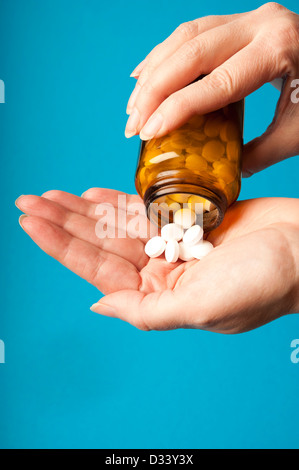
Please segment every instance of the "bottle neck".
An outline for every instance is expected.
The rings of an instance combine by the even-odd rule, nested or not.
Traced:
[[[224,195],[200,185],[196,185],[181,183],[176,184],[174,183],[166,184],[160,181],[159,185],[157,184],[149,188],[144,195],[144,201],[146,208],[148,218],[154,223],[159,226],[161,226],[163,222],[163,207],[161,215],[156,212],[156,204],[152,204],[158,202],[159,204],[165,200],[166,196],[170,196],[178,193],[198,196],[206,199],[212,203],[215,207],[214,209],[203,214],[203,228],[205,232],[209,232],[219,226],[222,221],[228,205],[227,201]],[[169,213],[167,213],[168,218]]]

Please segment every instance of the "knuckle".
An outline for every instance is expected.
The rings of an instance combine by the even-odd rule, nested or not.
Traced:
[[[51,190],[44,192],[42,195],[42,197],[50,198],[54,198],[53,199],[58,197],[58,198],[64,194],[63,191],[59,190]]]
[[[165,100],[165,105],[169,106],[169,107],[177,112],[180,112],[184,107],[185,103],[183,98],[180,93],[177,92],[172,94]]]
[[[276,36],[281,43],[288,46],[290,45],[297,44],[297,48],[298,47],[299,39],[299,22],[294,20],[293,18],[287,18],[289,19],[280,20],[276,28]]]
[[[184,59],[188,61],[191,60],[195,59],[193,58],[198,58],[200,50],[199,43],[197,39],[193,39],[184,44],[181,51],[181,54]]]
[[[194,21],[188,21],[190,22],[185,22],[179,25],[177,29],[176,30],[177,33],[181,36],[188,38],[193,35],[198,33],[198,26],[196,22]]]
[[[142,86],[142,92],[143,96],[152,96],[152,95],[157,93],[157,86],[156,82],[152,79],[147,79],[145,83]]]
[[[275,63],[276,67],[282,71],[288,72],[293,67],[297,60],[297,52],[299,45],[299,23],[292,18],[281,20],[276,25],[269,33],[265,42],[265,46],[273,60],[273,64]]]
[[[276,2],[268,2],[266,3],[259,8],[262,10],[264,10],[268,12],[273,13],[279,12],[285,10],[286,10],[286,8],[280,4]]]
[[[149,54],[147,63],[145,66],[146,69],[152,70],[156,65],[159,60],[159,57],[161,49],[162,43],[160,43],[156,45]]]
[[[148,80],[148,79],[153,73],[155,69],[155,66],[152,60],[145,66],[145,67],[143,71],[141,73],[138,79],[138,81],[139,85],[143,87]]]
[[[235,79],[233,73],[226,67],[227,68],[223,67],[211,73],[209,77],[209,84],[210,88],[214,89],[216,88],[220,89],[224,93],[225,97],[229,97],[232,96],[235,88]]]

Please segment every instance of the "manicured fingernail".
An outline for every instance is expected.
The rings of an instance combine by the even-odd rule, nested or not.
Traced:
[[[19,223],[22,228],[23,228],[22,223],[23,219],[29,216],[25,215],[27,214],[22,214],[19,218]]]
[[[141,62],[140,62],[130,75],[130,77],[137,78],[141,72],[144,66],[146,59],[145,59]]]
[[[116,310],[111,307],[100,302],[93,304],[90,308],[90,310],[96,313],[101,314],[106,316],[110,316],[112,317],[116,316]]]
[[[15,204],[18,209],[19,209],[18,203],[19,199],[24,195],[21,195],[16,199]]]
[[[138,126],[140,120],[139,111],[138,112],[137,108],[133,108],[132,112],[127,122],[126,128],[125,131],[125,135],[128,139],[129,138],[136,134]]]
[[[129,114],[131,113],[135,103],[136,99],[141,87],[137,82],[135,86],[135,87],[129,99],[127,106],[126,113]]]
[[[154,137],[161,127],[163,122],[163,116],[159,113],[152,115],[147,122],[140,132],[140,138],[143,140],[148,140]]]

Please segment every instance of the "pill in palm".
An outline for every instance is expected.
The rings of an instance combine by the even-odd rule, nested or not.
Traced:
[[[172,239],[167,242],[165,250],[165,255],[166,261],[170,263],[174,263],[178,260],[179,254],[179,245],[177,241],[173,239]]]
[[[193,259],[194,259],[194,257],[191,252],[191,247],[187,245],[186,245],[183,241],[179,243],[179,258],[183,261],[189,261]]]
[[[191,209],[187,208],[185,208],[178,210],[174,215],[174,222],[179,225],[183,227],[184,229],[188,229],[190,227],[195,223],[196,215]]]
[[[212,243],[206,240],[203,240],[195,245],[190,247],[190,252],[194,258],[199,259],[199,260],[206,256],[207,255],[212,251],[213,247]]]
[[[201,226],[199,225],[194,225],[188,229],[187,230],[184,235],[183,237],[183,241],[185,245],[191,246],[195,245],[202,239],[203,235],[203,230]]]
[[[174,240],[177,241],[181,240],[184,234],[184,230],[182,226],[175,223],[171,223],[164,225],[161,230],[161,237],[166,241]]]
[[[145,246],[145,253],[151,258],[155,258],[160,256],[164,251],[166,246],[166,242],[163,238],[159,236],[155,236],[148,241]]]

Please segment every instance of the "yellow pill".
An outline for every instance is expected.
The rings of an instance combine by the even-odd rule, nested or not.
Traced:
[[[191,139],[196,142],[199,141],[199,142],[203,142],[206,138],[206,134],[200,130],[199,131],[195,130],[191,130],[193,131],[190,131],[188,135],[189,135],[190,139]]]
[[[150,176],[150,172],[148,168],[144,167],[142,167],[139,173],[139,177],[140,183],[142,186],[146,185],[149,177]]]
[[[210,116],[212,117],[208,118],[204,126],[204,133],[209,137],[216,137],[219,135],[223,122],[223,118],[220,116]]]
[[[204,146],[202,151],[202,155],[207,161],[212,162],[219,159],[224,155],[225,149],[224,145],[219,141],[217,140],[209,140]]]
[[[213,163],[214,173],[226,183],[228,184],[232,182],[236,177],[237,176],[235,167],[228,162],[225,164],[221,162],[217,162]]]
[[[192,154],[201,155],[202,150],[203,146],[200,144],[193,146],[189,146],[185,149],[188,154]]]
[[[191,125],[199,128],[200,127],[204,124],[205,120],[204,116],[200,115],[195,115],[187,121],[189,122],[187,123],[191,124]]]
[[[169,149],[172,149],[172,139],[170,137],[166,137],[168,138],[163,139],[161,143],[160,148],[164,151],[169,151]]]
[[[197,214],[199,214],[203,212],[206,199],[202,197],[194,195],[193,195],[188,198],[188,207]]]
[[[239,138],[239,132],[237,126],[231,121],[226,121],[221,128],[220,133],[221,140],[225,142],[236,140]]]
[[[201,156],[196,154],[188,154],[186,157],[185,164],[186,168],[193,170],[206,170],[208,166],[208,164],[206,160]]]
[[[173,212],[174,213],[181,209],[181,207],[180,203],[173,201],[168,195],[165,200],[166,204],[167,203],[169,210]]]
[[[177,194],[172,194],[168,196],[169,199],[175,202],[182,203],[180,204],[187,203],[189,196],[188,194],[180,193],[175,193]]]
[[[170,159],[168,159],[158,164],[161,169],[161,171],[164,171],[183,168],[185,167],[185,160],[184,156],[178,156],[178,157]]]
[[[226,145],[226,150],[227,158],[231,161],[235,161],[239,160],[241,151],[240,144],[238,141],[228,141]]]

